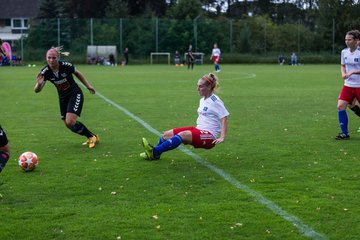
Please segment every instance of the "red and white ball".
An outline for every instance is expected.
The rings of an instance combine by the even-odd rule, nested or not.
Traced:
[[[18,161],[19,167],[26,172],[29,172],[34,170],[37,166],[39,162],[38,156],[35,153],[31,152],[24,152],[19,156]]]

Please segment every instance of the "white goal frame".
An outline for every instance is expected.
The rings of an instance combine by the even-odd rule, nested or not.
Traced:
[[[199,64],[203,64],[204,62],[204,56],[205,54],[201,52],[193,52],[192,54],[195,58],[195,59],[194,63]],[[184,53],[184,59],[187,60],[187,57],[188,53],[186,53],[188,52]]]
[[[151,52],[150,55],[150,64],[153,64],[153,56],[156,55],[163,55],[168,57],[168,65],[170,65],[170,53],[168,52]]]

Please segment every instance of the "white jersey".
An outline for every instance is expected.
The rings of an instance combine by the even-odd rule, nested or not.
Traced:
[[[221,52],[219,48],[213,48],[212,53],[213,56],[220,57]]]
[[[197,126],[196,127],[201,130],[205,130],[210,131],[215,138],[221,133],[221,119],[229,115],[229,113],[225,107],[224,104],[219,97],[214,94],[207,98],[208,99],[201,98],[198,110]]]
[[[341,65],[345,65],[345,68],[347,73],[354,70],[360,70],[360,49],[358,48],[353,52],[351,52],[349,48],[346,48],[342,50],[341,55]],[[349,87],[360,88],[360,74],[352,74],[349,78],[345,79],[345,81],[344,85]]]

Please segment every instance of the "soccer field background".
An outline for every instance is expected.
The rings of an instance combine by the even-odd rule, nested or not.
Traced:
[[[36,75],[42,67],[0,67],[0,123],[7,133],[11,146],[11,157],[0,177],[0,239],[357,239],[360,234],[359,177],[359,155],[360,133],[355,132],[360,125],[360,118],[348,110],[351,141],[334,141],[339,131],[336,106],[342,83],[339,65],[313,65],[291,66],[265,65],[221,65],[219,95],[230,112],[228,132],[225,142],[210,150],[194,149],[188,146],[163,154],[161,161],[144,161],[138,155],[143,151],[140,138],[145,137],[154,144],[158,141],[158,133],[172,128],[195,124],[199,99],[197,92],[197,81],[202,75],[213,71],[213,65],[196,65],[193,71],[170,65],[141,65],[123,67],[77,66],[99,93],[93,96],[84,88],[85,102],[80,120],[92,131],[100,135],[101,142],[94,150],[81,145],[86,139],[69,131],[60,119],[56,88],[48,82],[41,93],[35,94],[33,90]],[[33,151],[39,156],[40,162],[35,172],[23,173],[17,165],[17,157],[24,151]]]

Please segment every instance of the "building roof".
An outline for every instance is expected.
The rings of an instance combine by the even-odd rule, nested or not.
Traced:
[[[0,0],[1,11],[0,18],[33,18],[37,17],[41,0]]]

